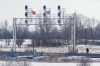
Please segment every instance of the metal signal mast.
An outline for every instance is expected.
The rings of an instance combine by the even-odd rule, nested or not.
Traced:
[[[47,10],[46,6],[43,6],[43,9],[44,11],[42,15],[41,13],[42,17],[37,18],[39,17],[36,17],[32,18],[34,17],[29,17],[29,14],[31,14],[31,7],[29,11],[29,9],[27,5],[25,7],[26,12],[25,13],[25,18],[13,18],[13,48],[12,46],[13,51],[16,51],[16,29],[17,25],[34,25],[32,26],[39,25],[43,25],[47,26],[52,25],[59,25],[60,23],[60,26],[64,25],[68,25],[63,23],[65,20],[65,23],[68,19],[67,18],[71,17],[72,24],[71,27],[72,27],[71,30],[72,30],[71,35],[71,42],[73,43],[71,43],[73,46],[73,52],[75,52],[76,38],[76,11],[73,16],[72,14],[68,16],[69,15],[64,14],[64,13],[63,11],[63,14],[60,6],[58,6],[58,14],[57,12],[56,17],[52,17],[51,15],[55,15],[54,14],[50,14],[50,16],[51,17],[47,17],[47,15],[49,12],[47,14],[47,12],[46,8]],[[47,21],[54,22],[56,22],[51,24],[47,23],[47,22]],[[38,21],[39,23],[40,19],[42,23],[41,24],[37,24]],[[64,9],[62,10],[64,11]]]

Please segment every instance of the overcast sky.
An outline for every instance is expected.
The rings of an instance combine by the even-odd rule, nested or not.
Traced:
[[[0,20],[2,21],[7,19],[9,22],[12,22],[12,18],[17,17],[24,17],[24,15],[25,11],[24,6],[27,5],[32,8],[34,9],[32,10],[35,10],[38,14],[39,10],[42,10],[43,5],[46,5],[47,7],[52,9],[52,13],[56,13],[57,9],[57,6],[60,5],[61,5],[61,7],[66,9],[66,14],[68,14],[73,13],[76,9],[77,13],[79,13],[83,14],[89,17],[93,17],[99,20],[100,20],[100,0],[0,0]]]

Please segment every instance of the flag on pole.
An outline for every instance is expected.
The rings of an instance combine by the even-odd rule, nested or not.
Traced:
[[[37,13],[34,11],[32,11],[32,14],[35,15]]]
[[[47,14],[49,14],[51,13],[49,9],[47,12],[46,10]]]

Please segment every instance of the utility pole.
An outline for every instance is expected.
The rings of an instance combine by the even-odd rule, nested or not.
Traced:
[[[74,17],[74,31],[73,35],[74,33],[73,38],[73,49],[74,53],[75,51],[76,40],[76,12],[75,10]]]
[[[15,52],[16,50],[16,18],[13,18],[13,43],[12,52]]]
[[[74,54],[75,50],[76,40],[76,11],[71,18],[72,25],[71,28],[71,41],[73,49],[72,49]]]

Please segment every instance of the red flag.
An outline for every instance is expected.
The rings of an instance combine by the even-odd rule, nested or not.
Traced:
[[[31,13],[35,15],[37,13],[35,11],[31,11],[33,12]]]

